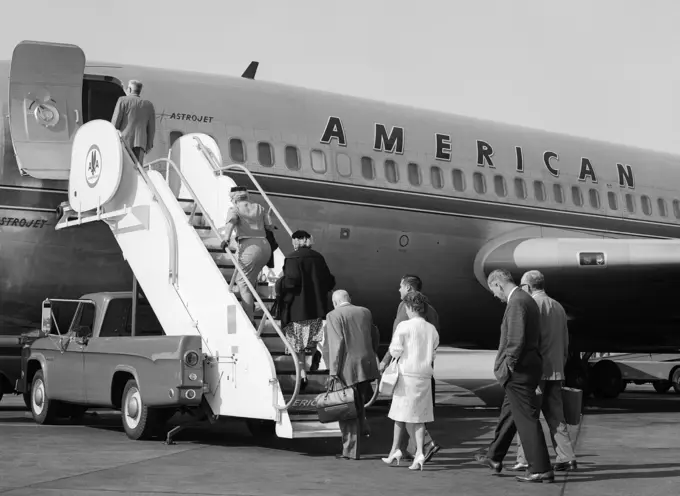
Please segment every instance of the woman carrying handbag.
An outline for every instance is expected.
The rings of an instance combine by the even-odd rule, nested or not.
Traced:
[[[403,453],[399,448],[404,429],[408,429],[410,436],[415,437],[417,449],[413,464],[408,468],[412,470],[422,469],[425,457],[423,452],[425,423],[434,421],[431,381],[436,349],[439,343],[439,337],[435,327],[427,322],[423,317],[427,307],[427,300],[421,293],[413,291],[403,298],[409,319],[400,323],[395,330],[389,350],[393,360],[390,367],[394,364],[398,371],[398,376],[394,388],[392,401],[388,417],[395,421],[393,441],[389,456],[381,460],[389,465],[396,461],[398,465]],[[389,380],[389,375],[384,385],[387,389]]]

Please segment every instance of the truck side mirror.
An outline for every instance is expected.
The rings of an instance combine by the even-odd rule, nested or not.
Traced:
[[[52,319],[51,302],[49,299],[45,299],[42,303],[42,318],[41,333],[45,336],[49,335],[52,330]]]

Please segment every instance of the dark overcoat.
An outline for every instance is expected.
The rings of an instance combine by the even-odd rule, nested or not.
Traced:
[[[283,327],[291,322],[297,322],[325,317],[329,310],[329,293],[335,286],[335,279],[329,269],[323,256],[313,249],[306,247],[301,247],[296,251],[290,253],[285,259],[283,269],[283,275],[280,286],[282,306],[281,313],[281,323]]]

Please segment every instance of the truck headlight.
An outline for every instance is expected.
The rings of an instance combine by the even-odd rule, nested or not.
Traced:
[[[184,360],[187,366],[194,367],[199,364],[200,357],[198,353],[194,351],[187,351],[184,356]]]

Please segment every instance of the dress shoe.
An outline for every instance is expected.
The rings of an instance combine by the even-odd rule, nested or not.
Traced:
[[[512,466],[508,468],[508,470],[513,471],[526,471],[528,468],[528,464],[518,462]]]
[[[391,466],[392,462],[396,461],[396,465],[399,465],[402,457],[402,453],[400,449],[398,449],[392,453],[386,458],[381,458],[382,461],[387,464]]]
[[[552,467],[554,471],[569,471],[576,470],[577,468],[577,461],[575,460],[570,460],[572,461],[565,462],[561,462],[555,463]]]
[[[545,483],[550,483],[554,482],[554,473],[552,470],[547,472],[541,473],[531,473],[527,471],[524,476],[516,476],[516,479],[520,482]]]
[[[499,474],[503,467],[501,462],[497,462],[492,460],[485,455],[480,453],[475,455],[475,460],[482,464],[487,466],[493,470],[494,470],[495,474]]]
[[[336,454],[335,457],[337,459],[345,460],[349,460],[352,459],[342,454]]]
[[[442,448],[432,440],[425,448],[424,459],[425,463],[429,462],[432,457],[433,456]]]
[[[409,465],[409,470],[416,470],[420,469],[421,472],[423,469],[423,465],[425,462],[424,454],[423,456],[422,454],[415,457],[412,465],[410,467]]]

